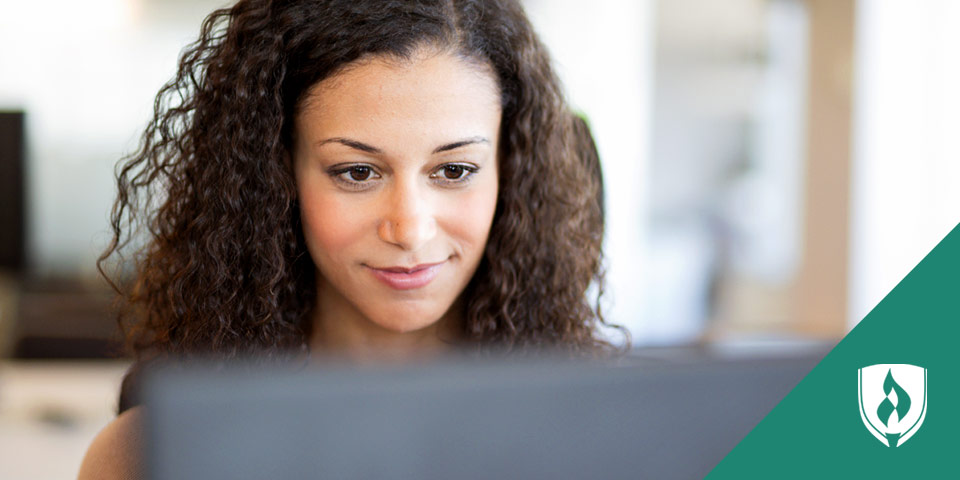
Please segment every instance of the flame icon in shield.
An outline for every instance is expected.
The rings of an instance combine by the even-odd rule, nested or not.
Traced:
[[[927,373],[925,368],[906,364],[879,364],[858,369],[858,394],[860,414],[865,426],[876,438],[889,447],[900,446],[915,434],[924,421],[927,404]]]

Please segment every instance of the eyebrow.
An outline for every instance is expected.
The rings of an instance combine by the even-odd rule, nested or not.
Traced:
[[[351,139],[340,137],[328,138],[317,143],[318,147],[331,143],[338,143],[351,148],[372,154],[383,154],[382,150],[373,146]],[[457,149],[468,145],[477,144],[490,144],[490,141],[484,137],[473,137],[461,140],[440,146],[433,150],[432,154],[440,153]]]

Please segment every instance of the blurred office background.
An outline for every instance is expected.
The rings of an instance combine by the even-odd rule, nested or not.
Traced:
[[[960,219],[960,66],[960,2],[949,0],[595,0],[524,0],[529,14],[551,51],[572,104],[590,120],[601,156],[606,181],[608,294],[603,303],[608,320],[629,327],[636,347],[651,349],[687,345],[729,348],[777,348],[838,342]],[[126,359],[113,359],[118,340],[110,311],[111,293],[96,273],[95,260],[107,241],[107,217],[115,191],[112,169],[120,156],[134,149],[158,88],[173,75],[179,51],[196,36],[205,13],[228,2],[201,0],[112,0],[19,2],[0,0],[0,409],[0,478],[59,478],[73,476],[88,442],[110,418]]]

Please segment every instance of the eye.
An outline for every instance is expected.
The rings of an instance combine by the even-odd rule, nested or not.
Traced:
[[[458,165],[446,165],[443,169],[444,178],[451,180],[457,180],[463,177],[464,173],[466,173],[466,169],[462,166]]]
[[[350,178],[355,181],[361,181],[365,180],[370,177],[371,172],[372,174],[372,169],[366,166],[357,166],[349,168],[345,173],[348,173]]]
[[[445,183],[464,183],[470,179],[478,170],[478,168],[469,165],[457,164],[447,164],[442,166],[438,172],[439,179]]]
[[[345,168],[336,169],[330,172],[330,175],[339,183],[352,187],[357,187],[368,182],[375,173],[372,167],[365,165],[353,165]]]

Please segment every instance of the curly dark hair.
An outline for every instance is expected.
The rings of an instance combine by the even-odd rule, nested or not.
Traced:
[[[293,120],[307,89],[364,56],[384,55],[407,60],[420,46],[437,46],[492,66],[502,96],[499,195],[484,257],[463,294],[464,333],[478,346],[504,350],[555,345],[573,353],[597,354],[619,351],[597,333],[604,320],[599,303],[604,291],[602,182],[590,132],[567,107],[547,53],[516,0],[240,0],[235,6],[212,12],[203,23],[199,39],[183,51],[176,76],[159,91],[154,104],[154,116],[142,136],[140,147],[117,167],[118,196],[111,214],[113,240],[97,264],[125,302],[118,322],[136,359],[201,352],[229,359],[247,353],[268,354],[307,349],[312,327],[309,314],[315,303],[315,267],[305,247],[293,174],[285,157],[291,146]],[[135,255],[131,281],[106,273],[105,262],[125,250],[139,234],[149,233]],[[592,282],[596,288],[595,302],[586,295]]]

